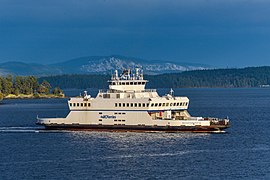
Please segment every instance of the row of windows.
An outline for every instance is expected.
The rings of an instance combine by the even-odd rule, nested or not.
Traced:
[[[116,121],[121,122],[125,122],[127,120],[119,120],[115,119],[114,122],[118,122]],[[103,119],[99,119],[100,123],[102,120]]]
[[[70,107],[89,107],[92,105],[89,103],[69,103]]]
[[[116,121],[122,122],[126,122],[126,120],[122,119],[123,120],[119,119],[118,120],[116,119],[115,118],[114,122],[118,122]],[[100,121],[102,121],[102,119],[97,120]]]
[[[151,104],[151,107],[159,107],[163,106],[161,107],[168,106],[186,106],[189,104],[187,102],[183,102],[179,103],[180,102],[176,103],[177,102],[173,103],[155,103]]]
[[[125,113],[118,112],[120,113],[115,112],[114,114],[127,114]]]
[[[149,107],[149,103],[115,103],[115,107]],[[183,102],[179,103],[180,102],[176,103],[176,102],[174,103],[153,103],[152,102],[151,107],[157,107],[174,106],[187,106],[188,104],[187,102]],[[90,107],[91,105],[91,103],[70,103],[70,107]]]
[[[116,122],[117,121],[122,122],[120,121],[125,122],[125,120],[113,120]]]
[[[109,82],[110,85],[145,85],[146,82]]]
[[[115,107],[149,107],[149,103],[115,103]]]
[[[115,103],[115,107],[149,107],[149,103]],[[176,102],[174,103],[153,103],[152,102],[151,107],[158,107],[173,106],[187,106],[188,104],[187,102],[183,102],[179,103],[180,102],[176,103]]]

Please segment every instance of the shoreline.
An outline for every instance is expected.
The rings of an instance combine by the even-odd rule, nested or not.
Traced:
[[[67,97],[63,94],[58,95],[50,94],[32,94],[28,95],[24,94],[14,95],[15,94],[10,94],[8,95],[3,97],[3,101],[5,99],[42,99],[57,98],[65,98]]]

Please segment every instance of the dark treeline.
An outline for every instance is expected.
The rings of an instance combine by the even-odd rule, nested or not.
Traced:
[[[270,67],[249,67],[251,68],[235,69],[224,69],[202,70],[188,71],[180,73],[169,74],[153,75],[145,75],[145,79],[149,80],[149,83],[147,84],[147,88],[177,88],[190,87],[188,88],[197,87],[237,87],[258,87],[261,85],[270,84]],[[43,77],[38,80],[41,81],[45,80],[50,82],[54,86],[59,86],[62,88],[83,88],[81,89],[90,88],[107,88],[107,81],[110,77],[110,75],[58,75],[60,76]]]
[[[21,94],[27,95],[36,94],[48,94],[52,91],[53,94],[61,94],[62,90],[61,89],[57,87],[52,90],[51,91],[51,86],[49,82],[45,80],[44,80],[40,83],[39,83],[37,78],[33,76],[16,76],[14,77],[10,75],[6,76],[0,77],[0,99],[10,94],[18,95]]]
[[[261,85],[270,84],[270,67],[249,67],[251,68],[233,69],[221,69],[205,70],[187,71],[182,73],[174,74],[165,74],[154,76],[149,77],[150,82],[148,83],[151,87],[155,86],[160,87],[173,87],[177,88],[186,87],[216,87],[214,88],[221,87],[226,88],[230,87],[234,88],[241,87],[258,87]]]

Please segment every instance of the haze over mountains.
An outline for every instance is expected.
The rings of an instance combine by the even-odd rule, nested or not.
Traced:
[[[50,75],[71,74],[109,74],[116,69],[121,70],[126,68],[143,67],[144,73],[147,74],[152,74],[173,73],[185,71],[194,70],[208,69],[212,68],[211,66],[202,64],[184,63],[179,63],[164,61],[150,61],[138,58],[128,57],[117,55],[113,55],[109,56],[95,56],[81,57],[58,63],[45,65],[36,63],[31,63],[15,62],[13,61],[0,64],[0,75],[5,75],[9,74],[16,75],[27,75],[46,76]]]

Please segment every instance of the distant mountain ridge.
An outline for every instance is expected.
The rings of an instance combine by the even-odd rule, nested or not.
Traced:
[[[212,68],[211,66],[202,64],[182,63],[163,61],[150,61],[138,58],[128,57],[117,55],[112,55],[110,56],[95,56],[81,57],[58,63],[45,65],[34,63],[12,62],[0,63],[0,75],[12,74],[17,75],[29,75],[46,76],[50,75],[73,74],[109,74],[116,69],[120,70],[128,68],[141,67],[143,68],[145,74],[154,74],[171,73],[175,73],[184,71],[197,70],[208,69]]]
[[[253,87],[270,88],[270,66],[264,66],[262,67],[255,67],[222,69],[197,70],[191,71],[187,71],[180,73],[176,73],[153,75],[145,75],[144,78],[149,81],[146,85],[146,88],[209,88],[248,88]],[[86,74],[82,75],[78,74],[76,75],[63,75],[43,77],[39,78],[39,82],[43,82],[43,80],[47,80],[53,87],[58,86],[64,89],[74,88],[81,89],[94,88],[103,89],[107,89],[108,85],[107,81],[110,77],[110,75],[104,75]]]

